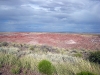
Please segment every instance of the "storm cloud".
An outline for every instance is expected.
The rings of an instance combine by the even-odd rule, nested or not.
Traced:
[[[69,31],[76,32],[85,32],[83,31],[90,32],[100,32],[100,0],[0,0],[0,31],[36,31],[57,32],[61,32],[65,31],[65,32]]]

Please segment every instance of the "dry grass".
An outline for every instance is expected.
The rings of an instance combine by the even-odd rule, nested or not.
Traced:
[[[0,47],[0,66],[4,65],[19,66],[21,68],[25,68],[23,69],[35,71],[38,73],[38,69],[37,66],[40,61],[44,59],[48,60],[52,62],[56,69],[56,70],[55,74],[58,75],[74,75],[79,72],[83,71],[87,71],[92,72],[98,75],[100,75],[100,65],[98,64],[92,63],[87,60],[86,60],[82,58],[75,57],[67,55],[61,52],[62,53],[57,53],[47,52],[45,53],[41,51],[40,52],[38,51],[37,53],[33,51],[28,50],[24,51],[21,51],[19,47],[14,47],[10,46],[12,47]],[[24,55],[19,57],[19,55],[23,55],[21,54],[25,53]],[[38,48],[39,50],[41,49],[39,48]],[[37,47],[36,48],[37,50]],[[44,50],[44,47],[43,48]]]

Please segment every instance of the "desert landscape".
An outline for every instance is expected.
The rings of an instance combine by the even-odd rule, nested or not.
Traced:
[[[79,72],[83,71],[84,74],[81,75],[85,75],[86,75],[85,73],[88,73],[88,75],[100,75],[100,62],[99,58],[100,54],[100,34],[84,34],[66,33],[44,33],[26,32],[0,32],[0,75],[80,75]],[[52,67],[52,72],[47,66],[47,69],[45,65],[47,64],[43,64],[45,67],[42,73],[40,70],[41,68],[39,70],[39,62],[40,64],[42,60],[49,62],[51,62],[53,64],[48,67]],[[90,56],[93,55],[94,52],[96,56]],[[93,59],[91,58],[93,57]],[[93,73],[95,74],[92,74]]]
[[[100,75],[100,0],[0,0],[0,75]]]
[[[100,50],[100,34],[76,34],[72,33],[74,34],[66,33],[30,33],[32,32],[28,33],[29,32],[25,33],[19,33],[21,32],[16,33],[12,32],[13,33],[0,33],[0,41],[2,42],[6,42],[4,41],[8,42],[23,43],[21,44],[25,43],[24,44],[41,45],[46,45],[56,47],[62,48],[73,49],[86,49],[90,50],[90,49],[94,50],[98,50],[96,49]]]

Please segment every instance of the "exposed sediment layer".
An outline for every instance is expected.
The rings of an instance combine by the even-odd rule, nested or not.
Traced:
[[[3,41],[9,42],[22,43],[28,44],[41,45],[47,45],[61,48],[76,49],[87,49],[96,50],[94,49],[98,50],[96,49],[100,50],[100,35],[98,34],[93,35],[91,34],[77,34],[61,33],[36,33],[28,32],[24,33],[18,32],[10,32],[12,33],[8,32],[10,33],[6,32],[8,33],[3,32],[3,34],[1,31],[0,35],[0,39],[1,43]]]

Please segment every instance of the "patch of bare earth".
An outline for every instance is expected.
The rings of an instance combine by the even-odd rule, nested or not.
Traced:
[[[26,32],[28,33],[22,33],[19,32],[15,33],[0,33],[0,41],[14,42],[19,43],[31,44],[35,45],[33,44],[38,45],[47,45],[61,48],[74,49],[93,49],[91,50],[99,49],[100,51],[100,39],[99,35],[94,35],[90,34],[92,35],[86,34],[75,34],[59,33],[30,33]]]

